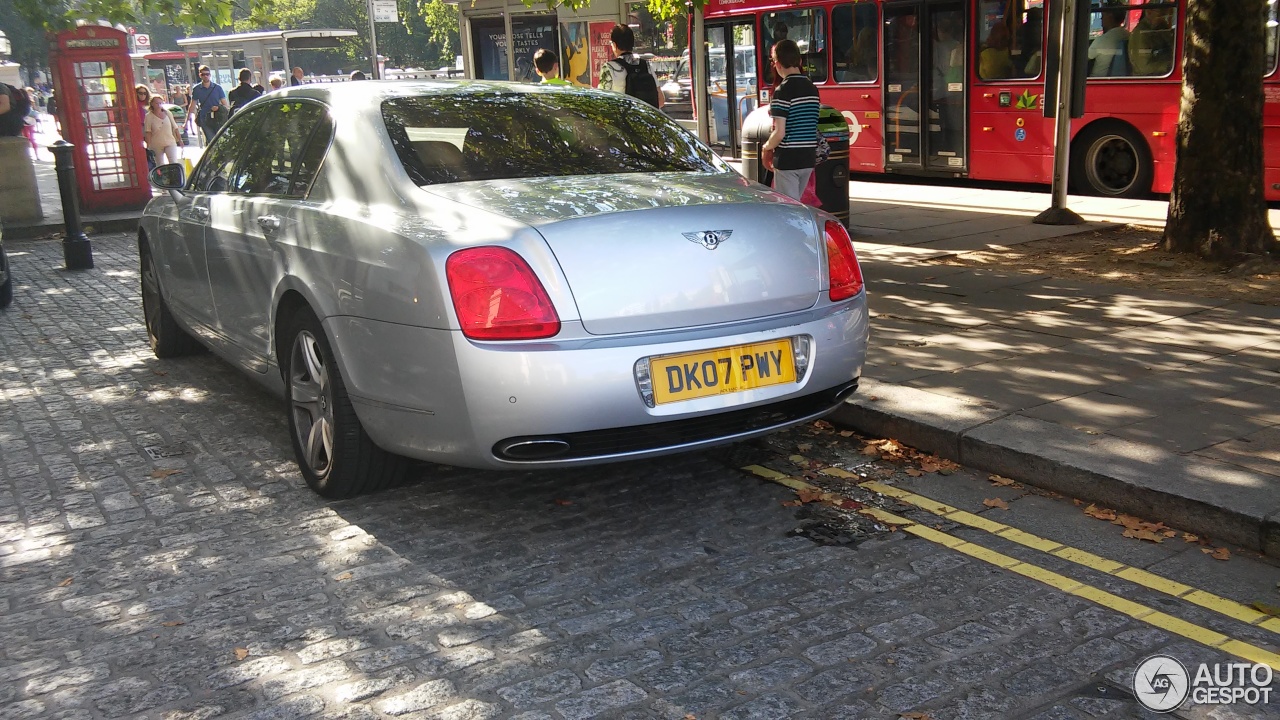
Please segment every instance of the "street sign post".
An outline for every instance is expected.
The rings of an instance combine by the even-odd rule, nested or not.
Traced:
[[[376,39],[376,22],[398,22],[398,0],[368,0],[368,11],[370,27],[370,55],[372,67],[372,78],[376,80],[381,78]]]

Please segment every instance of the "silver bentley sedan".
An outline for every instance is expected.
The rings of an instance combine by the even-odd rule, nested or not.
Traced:
[[[262,96],[237,113],[213,140],[188,179],[179,165],[160,166],[150,179],[165,192],[148,205],[138,233],[143,305],[149,339],[158,358],[169,358],[207,347],[283,395],[297,461],[309,486],[325,497],[346,497],[384,487],[406,474],[412,459],[479,468],[547,468],[640,458],[736,441],[820,417],[856,391],[867,347],[868,315],[861,271],[848,234],[835,218],[744,179],[699,141],[653,108],[621,95],[572,88],[465,81],[398,81],[298,87]]]

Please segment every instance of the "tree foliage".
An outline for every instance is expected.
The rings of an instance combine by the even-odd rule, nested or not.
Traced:
[[[1183,66],[1184,82],[1178,127],[1174,181],[1162,247],[1167,250],[1197,254],[1205,258],[1234,262],[1245,256],[1277,251],[1277,241],[1268,221],[1264,190],[1263,157],[1263,125],[1266,0],[1187,0]]]
[[[237,10],[259,26],[273,24],[275,1],[255,2],[248,0],[16,0],[15,5],[18,13],[34,27],[55,31],[74,27],[77,20],[106,20],[113,24],[122,24],[131,26],[146,25],[154,15],[165,23],[186,28],[222,28],[230,26]]]

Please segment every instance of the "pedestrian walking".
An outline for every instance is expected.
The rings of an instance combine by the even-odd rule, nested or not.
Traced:
[[[200,66],[198,75],[202,81],[191,89],[191,100],[187,108],[188,118],[195,117],[195,122],[204,135],[204,142],[206,146],[226,119],[230,108],[225,92],[221,86],[211,81],[211,72],[209,66]]]
[[[304,75],[301,67],[294,67],[289,81],[289,86],[298,86],[304,84],[303,79]]]
[[[144,122],[144,138],[147,148],[154,156],[158,165],[163,157],[167,163],[180,163],[182,159],[181,148],[182,144],[181,131],[173,117],[164,106],[163,99],[160,95],[154,95],[149,98],[149,106]]]
[[[782,78],[770,105],[770,114],[773,119],[772,132],[762,147],[762,163],[774,173],[773,189],[795,199],[800,199],[816,164],[818,137],[817,126],[821,103],[816,87],[801,71],[803,59],[797,44],[791,40],[784,40],[775,44],[771,50],[771,62],[778,77]]]
[[[230,102],[230,113],[233,114],[246,104],[257,97],[261,96],[262,92],[250,85],[253,75],[252,71],[247,68],[242,68],[238,74],[239,85],[228,94],[228,99]]]

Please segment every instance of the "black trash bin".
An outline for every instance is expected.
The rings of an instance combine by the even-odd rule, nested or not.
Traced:
[[[741,135],[742,140],[741,163],[743,175],[749,179],[771,186],[772,172],[764,168],[760,158],[760,149],[772,132],[772,119],[769,113],[769,106],[765,105],[753,110],[744,120]]]
[[[820,109],[818,131],[826,140],[830,148],[830,156],[815,167],[815,192],[821,203],[822,209],[834,215],[848,228],[850,220],[849,173],[850,135],[848,121],[839,111],[824,104]]]

